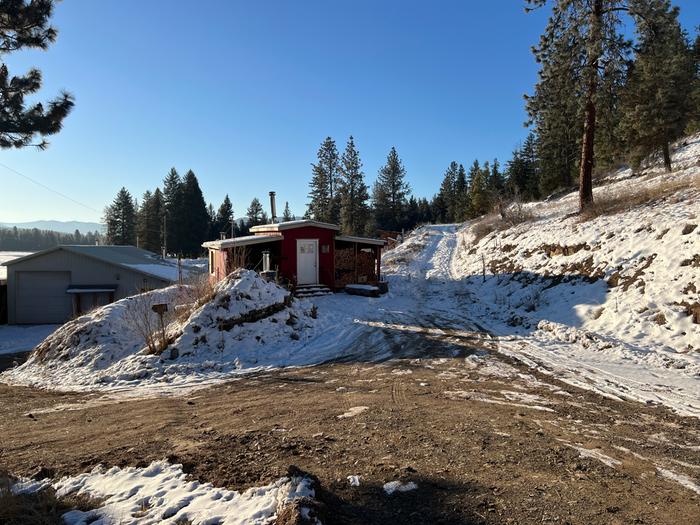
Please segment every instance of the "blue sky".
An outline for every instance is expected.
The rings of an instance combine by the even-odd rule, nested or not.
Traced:
[[[23,51],[5,57],[12,74],[36,65],[45,74],[41,100],[51,97],[62,88],[74,93],[77,105],[47,150],[1,151],[0,162],[89,206],[80,206],[37,186],[0,166],[0,223],[44,219],[96,221],[122,185],[136,196],[159,185],[172,165],[182,173],[191,168],[198,176],[207,201],[217,206],[228,192],[239,218],[254,196],[264,198],[271,189],[299,215],[304,212],[311,164],[321,141],[330,134],[342,149],[349,134],[354,135],[370,185],[392,145],[396,147],[405,164],[408,180],[417,196],[432,196],[449,161],[469,162],[497,157],[504,162],[525,134],[522,94],[531,91],[537,72],[530,50],[544,27],[547,12],[524,13],[522,0],[416,2],[404,0],[336,2],[271,0],[266,2],[203,1],[71,0],[58,4],[54,20],[60,38],[47,52]],[[682,9],[681,20],[687,29],[700,21],[700,1],[675,1]]]

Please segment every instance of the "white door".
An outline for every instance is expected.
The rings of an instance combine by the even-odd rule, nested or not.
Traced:
[[[297,284],[303,285],[306,284],[318,284],[318,239],[297,239]]]

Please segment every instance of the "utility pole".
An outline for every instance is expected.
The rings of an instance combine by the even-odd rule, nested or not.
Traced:
[[[163,217],[163,234],[162,255],[163,259],[165,259],[167,255],[167,227],[166,214],[164,214]]]

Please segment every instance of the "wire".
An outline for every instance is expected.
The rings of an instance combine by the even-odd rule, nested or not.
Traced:
[[[24,178],[37,185],[70,201],[92,211],[97,213],[101,213],[100,211],[90,206],[68,196],[22,173],[0,162],[0,166],[11,172]]]

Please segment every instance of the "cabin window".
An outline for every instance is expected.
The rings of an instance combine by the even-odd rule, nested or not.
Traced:
[[[330,252],[330,246],[327,244],[325,244],[321,246],[321,253],[326,254]]]
[[[214,267],[214,252],[213,250],[209,250],[209,273],[212,274],[213,274],[215,270]]]

